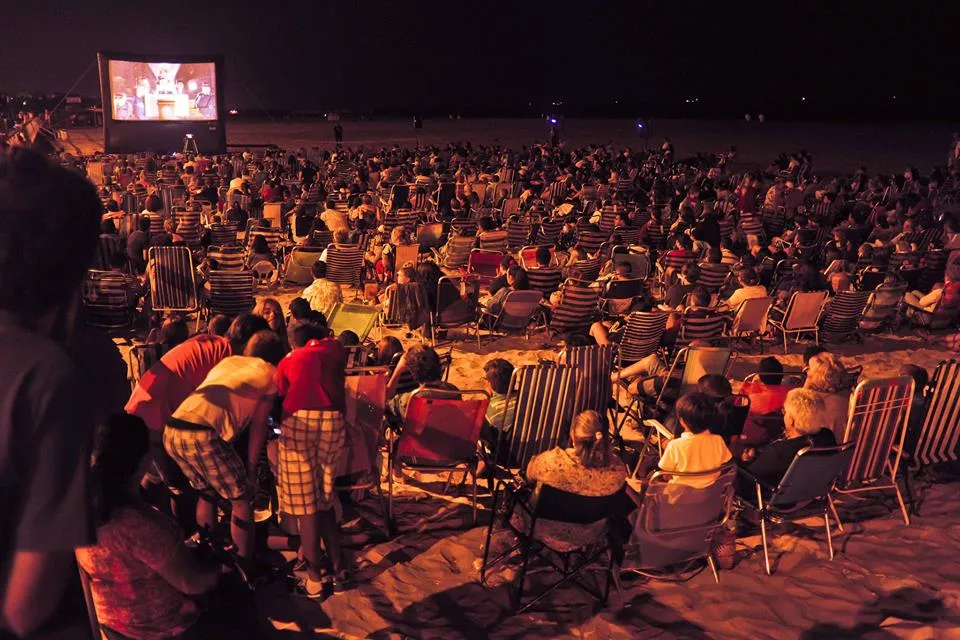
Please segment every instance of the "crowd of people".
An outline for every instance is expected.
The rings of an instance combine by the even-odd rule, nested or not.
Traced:
[[[782,316],[795,292],[840,292],[907,282],[902,319],[927,324],[930,313],[960,313],[960,223],[952,209],[960,186],[958,167],[939,167],[925,177],[911,166],[898,176],[869,175],[862,167],[847,177],[819,178],[806,151],[785,156],[760,172],[735,173],[736,149],[681,160],[668,141],[657,151],[531,146],[518,149],[455,143],[442,148],[342,149],[331,152],[96,158],[96,185],[34,152],[15,149],[0,159],[0,261],[0,345],[5,361],[0,424],[0,488],[8,505],[0,531],[4,627],[18,637],[76,620],[66,614],[74,559],[88,578],[102,631],[110,638],[215,637],[225,622],[199,608],[194,597],[217,588],[223,560],[246,578],[258,574],[257,512],[274,508],[299,540],[297,558],[288,568],[300,596],[321,599],[355,586],[340,543],[341,505],[334,485],[347,445],[345,375],[356,364],[388,367],[386,422],[400,431],[411,395],[458,389],[446,380],[443,359],[434,347],[386,335],[353,358],[361,341],[354,331],[331,332],[327,321],[347,290],[328,279],[324,255],[311,265],[312,281],[284,308],[275,298],[262,297],[250,314],[212,317],[191,337],[183,317],[167,317],[147,340],[159,344],[159,360],[142,373],[131,394],[116,348],[84,323],[81,284],[90,268],[113,271],[127,278],[130,309],[146,321],[157,276],[148,249],[157,246],[187,246],[196,260],[200,296],[209,271],[225,268],[210,256],[226,232],[242,239],[246,227],[280,232],[278,245],[257,234],[244,250],[242,269],[266,262],[283,271],[295,246],[358,245],[364,256],[364,301],[403,308],[395,316],[411,330],[434,323],[452,307],[472,318],[500,314],[510,293],[544,287],[534,323],[547,324],[565,301],[566,282],[598,289],[605,305],[563,336],[564,349],[624,340],[623,323],[631,313],[660,311],[668,316],[659,350],[611,375],[633,395],[668,399],[653,409],[673,433],[656,464],[665,471],[708,472],[733,459],[754,477],[775,485],[799,448],[834,444],[842,438],[854,373],[825,348],[808,349],[803,375],[792,376],[771,356],[738,391],[751,400],[742,434],[730,438],[733,389],[726,377],[709,374],[680,396],[664,396],[672,349],[709,344],[724,333],[688,341],[684,327],[703,318],[721,317],[726,328],[744,301],[770,296]],[[586,496],[620,492],[627,478],[623,444],[604,415],[589,410],[574,417],[567,446],[540,453],[525,470],[525,478]],[[478,453],[490,467],[497,440],[515,421],[509,386],[515,365],[500,357],[489,359],[477,376],[490,398]],[[462,247],[495,253],[497,274],[471,279],[468,263],[454,260]],[[438,285],[444,274],[469,275],[451,294]],[[174,205],[197,206],[201,221],[173,216]],[[198,547],[218,548],[217,563],[196,560]],[[420,226],[440,227],[435,247],[425,243]],[[641,284],[626,297],[606,295],[633,279]],[[922,390],[927,372],[912,366],[904,368]],[[707,275],[719,268],[732,275],[706,286]],[[266,204],[280,206],[279,220],[263,217]],[[409,245],[417,245],[411,261],[398,259]],[[559,528],[552,535],[571,539],[577,533]]]

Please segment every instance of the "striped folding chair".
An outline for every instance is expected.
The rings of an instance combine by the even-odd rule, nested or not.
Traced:
[[[842,442],[855,442],[852,460],[834,491],[842,495],[891,490],[895,493],[905,525],[910,525],[909,515],[897,483],[897,479],[914,391],[914,380],[908,376],[863,380],[857,386],[851,398],[851,408]]]
[[[401,209],[384,216],[383,224],[385,233],[390,234],[395,227],[403,227],[407,232],[411,233],[416,230],[420,220],[420,216],[419,212],[408,209]]]
[[[312,267],[321,256],[323,249],[316,247],[298,247],[293,248],[287,260],[284,275],[284,284],[307,285],[313,283]]]
[[[708,263],[702,263],[699,265],[700,275],[697,285],[705,288],[712,294],[717,294],[727,281],[730,274],[730,270],[729,265]]]
[[[558,240],[563,228],[563,222],[559,220],[541,220],[538,227],[535,241],[537,245],[555,245]]]
[[[562,269],[555,267],[547,268],[533,268],[526,271],[530,289],[538,291],[542,293],[544,297],[557,290],[563,281]]]
[[[580,383],[574,415],[586,410],[595,410],[602,416],[608,412],[613,392],[611,377],[614,360],[615,345],[610,344],[606,345],[586,346],[566,349],[565,363],[572,366],[579,371]]]
[[[118,272],[91,269],[87,273],[83,283],[82,294],[83,305],[87,312],[87,322],[93,326],[105,328],[115,328],[132,327],[134,305],[129,295],[127,276]]]
[[[602,245],[609,240],[611,234],[600,231],[588,231],[583,231],[578,234],[578,243],[587,255],[592,256],[596,255],[599,251]]]
[[[700,309],[695,310],[685,309],[682,315],[680,333],[677,340],[677,345],[686,344],[696,340],[713,340],[722,336],[727,325],[727,317],[719,313],[710,311],[705,313]]]
[[[238,244],[238,238],[239,228],[236,223],[216,223],[211,225],[210,230],[210,240],[212,245],[225,246]]]
[[[96,250],[92,266],[93,269],[104,270],[108,270],[112,268],[111,260],[114,255],[119,254],[126,256],[125,246],[121,237],[115,234],[101,234],[98,239]]]
[[[478,237],[480,249],[487,251],[494,252],[503,253],[507,251],[509,236],[508,230],[499,229],[492,231],[482,232]]]
[[[470,254],[474,246],[475,238],[470,236],[451,236],[444,248],[441,257],[441,266],[449,270],[459,269],[466,266],[469,262]]]
[[[364,254],[359,245],[331,244],[327,247],[327,279],[337,284],[350,286],[359,290],[363,269]]]
[[[636,362],[649,355],[656,352],[659,348],[669,315],[669,314],[659,311],[651,312],[634,312],[628,315],[620,340],[618,354],[618,363],[621,367]]]
[[[820,325],[820,335],[824,342],[832,342],[837,343],[846,341],[852,338],[863,341],[859,331],[859,324],[863,316],[867,303],[871,296],[871,292],[865,291],[846,291],[838,294],[826,304],[825,310]]]
[[[208,259],[217,261],[219,270],[230,271],[242,271],[245,259],[245,252],[242,247],[235,245],[227,245],[225,246],[212,246],[208,249],[207,254]]]
[[[536,268],[536,254],[541,246],[545,246],[549,249],[551,258],[551,266],[556,266],[556,251],[553,246],[543,245],[532,245],[525,246],[518,250],[517,254],[517,258],[521,267],[526,270],[530,270]]]
[[[795,335],[797,343],[801,334],[812,334],[819,345],[819,322],[828,293],[821,291],[816,292],[794,292],[791,297],[782,316],[778,318],[769,318],[768,323],[776,330],[782,333],[785,354],[787,351],[788,335]]]
[[[536,455],[567,441],[570,423],[575,414],[579,384],[579,371],[572,365],[546,363],[538,365],[524,365],[514,370],[506,397],[506,406],[515,406],[512,416],[513,424],[492,424],[501,434],[495,447],[494,459],[497,465],[509,470],[524,472],[530,460]],[[504,422],[510,412],[504,412],[503,417]]]
[[[620,211],[616,208],[603,207],[598,224],[600,231],[604,233],[608,236],[613,233],[616,221]]]
[[[862,331],[874,331],[886,326],[894,325],[898,320],[899,313],[904,295],[907,290],[907,283],[901,282],[887,284],[881,284],[871,291],[857,327]]]
[[[210,272],[208,281],[210,286],[209,299],[207,303],[207,311],[208,317],[220,314],[232,317],[248,312],[254,307],[254,294],[256,287],[256,280],[250,272],[242,271],[228,271],[216,270]]]
[[[531,224],[527,222],[512,221],[506,225],[506,231],[507,235],[506,246],[510,251],[515,251],[520,249],[527,245],[531,235]]]
[[[253,243],[257,236],[263,236],[268,246],[271,253],[275,255],[278,253],[280,243],[283,239],[283,231],[275,227],[265,228],[256,226],[251,228],[247,237],[246,247],[248,252],[252,249]]]
[[[583,330],[588,328],[597,319],[599,312],[599,299],[600,289],[596,287],[590,287],[587,282],[571,279],[567,279],[561,287],[559,304],[553,309],[548,329],[555,334],[560,334],[579,329]]]
[[[470,255],[467,266],[467,272],[478,275],[481,286],[489,286],[492,279],[496,277],[499,266],[503,256],[503,252],[483,249],[472,249]]]
[[[921,468],[934,464],[960,460],[960,360],[949,360],[938,363],[926,390],[927,408],[919,430],[909,452],[910,462],[915,466]]]
[[[185,247],[167,246],[169,247],[151,247],[148,251],[148,261],[154,264],[150,283],[151,303],[154,312],[170,312],[193,313],[199,310],[194,266],[190,250]]]
[[[650,276],[650,257],[648,253],[642,252],[631,251],[626,253],[612,253],[611,260],[614,265],[622,263],[629,263],[631,267],[630,277],[638,279],[645,280]]]
[[[588,282],[593,282],[598,278],[602,267],[600,259],[596,257],[573,262],[568,268],[568,277]]]

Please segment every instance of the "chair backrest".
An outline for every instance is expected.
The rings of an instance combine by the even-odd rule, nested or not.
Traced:
[[[218,265],[217,269],[227,271],[240,271],[244,268],[245,252],[243,248],[239,246],[231,246],[211,246],[208,250],[207,254],[208,258],[216,260]]]
[[[622,498],[622,491],[604,496],[586,496],[562,490],[552,486],[540,483],[536,487],[537,497],[534,513],[537,518],[577,525],[586,525],[605,520],[610,517],[616,512],[617,504]]]
[[[614,345],[600,345],[569,348],[566,353],[566,363],[574,367],[579,371],[580,379],[580,385],[574,415],[586,410],[596,410],[601,416],[605,414],[612,396],[612,388],[611,375],[614,357]]]
[[[185,247],[167,246],[163,247],[151,247],[148,252],[148,259],[154,262],[153,280],[151,284],[151,296],[153,311],[175,311],[192,312],[198,309],[194,266],[190,250]]]
[[[209,275],[210,295],[208,306],[211,314],[221,314],[229,316],[234,316],[248,312],[253,308],[256,283],[254,276],[250,272],[238,271],[211,271]]]
[[[736,315],[731,326],[731,334],[736,335],[749,334],[761,332],[765,330],[768,314],[773,302],[773,298],[769,297],[754,298],[748,299],[743,301],[738,308]]]
[[[327,279],[335,283],[359,287],[362,273],[363,261],[363,251],[359,245],[332,244],[327,247]]]
[[[932,376],[926,392],[927,407],[912,454],[913,464],[920,466],[960,459],[960,360],[950,360],[939,363]]]
[[[417,227],[417,241],[421,251],[428,251],[433,248],[438,248],[443,246],[443,223],[430,223],[426,224],[422,224]]]
[[[381,310],[381,306],[372,306],[361,304],[340,302],[335,306],[328,319],[328,326],[336,336],[346,330],[350,330],[357,334],[361,341],[365,340],[375,324]]]
[[[403,244],[395,246],[395,261],[396,271],[405,265],[409,264],[415,267],[419,259],[420,245],[416,244]]]
[[[481,279],[488,282],[495,277],[503,256],[503,252],[483,249],[471,249],[467,267],[468,272],[478,274]]]
[[[479,239],[480,248],[484,250],[499,252],[506,252],[508,244],[508,231],[501,229],[484,232],[480,234]]]
[[[527,270],[531,270],[537,266],[536,257],[536,253],[541,246],[546,246],[550,252],[551,259],[550,266],[556,266],[556,252],[554,246],[538,244],[525,246],[519,249],[517,253],[517,257],[521,267]]]
[[[628,316],[620,344],[619,357],[621,365],[635,362],[657,351],[670,314],[654,310],[653,312],[633,312]]]
[[[420,464],[447,464],[472,459],[476,454],[479,437],[489,402],[489,395],[483,390],[452,391],[429,389],[421,389],[413,393],[408,403],[402,432],[397,443],[396,456],[405,459],[413,459]]]
[[[633,530],[627,542],[627,549],[632,567],[636,563],[647,569],[659,569],[709,555],[714,537],[729,519],[732,508],[737,466],[731,462],[717,469],[696,473],[671,472],[656,470],[648,476],[638,509],[633,519]],[[639,558],[632,558],[635,552]]]
[[[863,291],[871,291],[875,289],[883,283],[887,274],[885,271],[876,271],[864,270],[859,277],[859,288]]]
[[[881,323],[893,318],[898,312],[900,304],[907,289],[907,282],[897,282],[887,285],[881,284],[872,290],[862,314],[862,322]]]
[[[628,253],[614,253],[611,257],[613,264],[628,263],[631,265],[631,270],[630,277],[643,280],[649,278],[650,268],[650,261],[649,254],[643,253],[630,252]]]
[[[578,234],[578,243],[585,252],[590,255],[596,254],[602,244],[609,239],[610,234],[602,231],[591,231],[587,230]]]
[[[846,339],[856,330],[870,296],[870,292],[864,291],[846,291],[837,294],[827,306],[821,325],[821,339],[828,341],[833,341]]]
[[[492,425],[507,435],[509,442],[505,456],[497,456],[498,462],[505,463],[509,468],[525,470],[531,458],[566,441],[576,405],[579,382],[579,372],[572,365],[540,364],[517,367],[512,376],[506,399],[507,406],[514,401],[513,425]]]
[[[718,374],[726,376],[735,358],[735,352],[728,348],[708,347],[687,347],[679,351],[671,368],[671,375],[679,369],[681,389],[695,385],[702,376],[709,374]]]
[[[730,273],[729,266],[724,264],[703,263],[699,265],[700,269],[700,276],[697,285],[706,288],[712,293],[717,293],[725,283]]]
[[[798,452],[772,494],[767,501],[768,505],[775,507],[784,506],[825,498],[832,490],[838,480],[850,465],[854,449],[854,443],[845,443],[839,446],[827,447],[805,447]]]
[[[100,270],[109,270],[111,267],[112,257],[116,254],[121,254],[125,255],[125,249],[122,238],[118,235],[114,234],[101,234],[98,239],[98,242],[92,268]]]
[[[300,285],[308,285],[313,282],[312,267],[321,256],[323,249],[316,247],[294,247],[288,259],[284,276],[284,283]]]
[[[448,268],[456,268],[464,266],[468,264],[471,250],[473,249],[475,238],[468,236],[451,236],[446,245],[446,252],[443,265]]]
[[[718,313],[702,313],[698,312],[694,313],[683,312],[681,325],[680,338],[685,341],[690,341],[700,339],[710,339],[720,337],[723,333],[726,321],[726,317]]]
[[[513,221],[506,225],[507,241],[507,246],[513,249],[518,249],[527,245],[530,238],[531,231],[531,227],[530,223]]]
[[[529,285],[531,289],[535,289],[545,295],[548,295],[558,289],[563,281],[563,277],[561,269],[554,267],[542,268],[530,269],[526,271]]]
[[[256,237],[261,236],[264,238],[271,253],[276,254],[280,243],[283,239],[283,233],[281,229],[272,227],[266,228],[254,226],[247,235],[247,241],[246,246],[249,252],[252,248]]]
[[[554,245],[558,239],[563,227],[563,222],[558,220],[541,220],[535,240],[538,245]]]
[[[871,483],[892,469],[890,477],[894,479],[899,462],[914,394],[914,381],[909,375],[889,378],[866,380],[859,383],[851,397],[850,412],[842,441],[856,443],[852,461],[843,479],[844,487],[855,487]]]
[[[503,300],[500,313],[493,328],[502,331],[525,331],[530,323],[534,314],[541,309],[540,302],[543,296],[539,290],[520,290],[509,292]]]
[[[569,277],[589,282],[596,280],[598,277],[602,266],[599,258],[591,258],[574,262],[568,268],[568,273]]]
[[[435,310],[435,320],[438,327],[449,328],[467,325],[475,320],[477,313],[473,298],[468,297],[466,300],[462,295],[463,287],[470,282],[466,278],[459,276],[443,276],[438,280],[436,300],[439,308]]]
[[[814,292],[794,292],[791,297],[786,310],[783,321],[784,328],[788,330],[795,330],[816,327],[824,307],[827,297],[827,293],[822,291]]]
[[[119,328],[131,324],[132,301],[128,294],[127,278],[122,273],[90,269],[83,283],[82,296],[83,305],[87,311],[87,321],[90,325],[105,328]]]
[[[221,223],[211,225],[210,232],[210,239],[212,244],[221,246],[232,245],[238,245],[238,240],[239,226],[234,223]]]
[[[550,327],[553,331],[561,332],[588,327],[595,319],[597,314],[600,289],[596,287],[591,287],[580,281],[569,279],[561,287],[561,301],[553,311]]]
[[[631,299],[641,295],[644,291],[644,280],[640,278],[632,278],[623,280],[610,280],[607,284],[603,291],[602,297],[606,299],[619,300]]]

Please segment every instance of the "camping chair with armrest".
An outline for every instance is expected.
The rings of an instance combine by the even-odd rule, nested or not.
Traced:
[[[724,530],[732,512],[737,465],[729,462],[716,469],[694,473],[657,470],[651,472],[642,486],[642,492],[638,495],[631,490],[627,492],[638,504],[638,510],[631,515],[632,531],[625,545],[625,556],[619,572],[639,575],[650,578],[662,577],[664,569],[675,575],[683,575],[698,560],[705,559],[717,584],[720,578],[712,553],[713,540]]]
[[[504,254],[498,251],[492,251],[484,249],[472,249],[469,258],[467,266],[467,272],[478,275],[480,286],[485,287],[489,287],[491,281],[497,276],[497,272]]]
[[[335,305],[328,319],[328,327],[336,336],[346,330],[350,330],[356,333],[361,342],[365,340],[377,322],[381,311],[381,307],[355,303],[348,303],[340,302]]]
[[[298,246],[293,248],[288,257],[283,282],[284,284],[303,285],[308,285],[313,282],[312,267],[320,257],[324,249],[317,247],[302,247]]]
[[[831,343],[845,342],[852,339],[862,343],[862,337],[859,333],[858,327],[871,294],[866,291],[845,291],[839,293],[825,305],[825,310],[820,322],[820,335],[824,342]]]
[[[163,247],[151,247],[148,251],[148,261],[153,263],[153,272],[150,284],[151,308],[156,313],[172,312],[183,313],[195,313],[199,311],[199,305],[192,254],[187,247],[167,246]],[[196,323],[199,325],[199,316]]]
[[[574,415],[586,410],[595,410],[602,416],[608,413],[613,393],[611,377],[615,352],[615,345],[610,344],[602,346],[598,345],[568,348],[565,355],[565,363],[574,367],[579,371],[580,385]]]
[[[481,349],[479,331],[485,328],[490,334],[499,333],[503,334],[516,333],[522,333],[529,340],[529,328],[542,311],[541,301],[543,296],[539,290],[525,290],[509,291],[503,300],[500,311],[494,314],[482,309],[476,321],[475,329],[478,351]]]
[[[490,558],[490,548],[496,517],[492,518],[488,527],[480,573],[480,583],[486,584],[489,573],[518,549],[522,549],[522,563],[510,594],[512,610],[517,613],[527,611],[559,587],[571,582],[604,604],[608,598],[610,584],[616,580],[614,572],[614,555],[610,539],[610,519],[623,497],[623,490],[607,496],[583,496],[540,483],[533,489],[526,486],[515,487],[501,483],[494,496],[494,514],[502,500],[508,503],[504,523],[518,537],[518,542],[495,558]],[[554,582],[528,602],[524,603],[523,598],[528,567],[535,556],[545,560],[549,568],[561,574],[561,578]],[[554,536],[542,525],[538,532],[537,524],[546,521],[555,522],[583,528],[584,537],[574,542]],[[604,586],[585,584],[580,578],[589,567],[606,555],[608,559],[605,568]]]
[[[606,318],[621,317],[629,312],[638,298],[642,297],[645,292],[645,281],[639,277],[622,280],[610,280],[602,287],[599,302],[599,308],[602,317]]]
[[[547,245],[538,244],[525,246],[521,248],[517,251],[518,262],[523,269],[528,271],[537,269],[536,257],[536,253],[542,246],[546,246],[550,252],[550,267],[557,267],[557,258],[555,246]]]
[[[210,271],[208,280],[210,287],[210,294],[206,306],[206,314],[208,319],[216,315],[220,314],[232,317],[248,312],[254,307],[254,294],[256,286],[255,278],[250,272],[240,271],[218,271]]]
[[[889,378],[865,380],[857,385],[850,402],[851,410],[842,440],[855,445],[850,463],[837,484],[835,492],[841,495],[891,490],[895,493],[905,525],[910,525],[909,515],[897,483],[897,478],[914,391],[914,381],[909,375]]]
[[[87,322],[93,326],[110,329],[133,328],[135,317],[135,299],[131,299],[127,277],[120,273],[90,269],[84,279],[82,291],[82,302],[87,314]]]
[[[436,344],[438,330],[446,330],[474,325],[477,318],[478,310],[477,300],[468,293],[465,297],[462,293],[465,287],[472,286],[468,276],[443,276],[438,280],[436,298],[437,308],[432,310],[431,329],[431,341]]]
[[[798,452],[775,488],[755,478],[741,468],[740,473],[755,486],[755,497],[741,496],[740,502],[743,506],[757,512],[760,523],[766,573],[770,576],[772,572],[769,558],[768,525],[773,519],[791,521],[815,515],[824,516],[829,558],[834,559],[834,552],[830,524],[830,514],[835,518],[839,531],[843,529],[831,497],[835,484],[849,466],[853,455],[854,443],[846,443],[838,446],[828,447],[805,447]]]
[[[468,265],[471,251],[474,248],[475,238],[471,236],[455,235],[451,235],[446,244],[440,251],[435,251],[438,262],[440,266],[448,270],[458,270]]]
[[[447,488],[454,473],[460,471],[473,477],[472,510],[472,523],[476,523],[477,503],[477,488],[476,465],[479,439],[490,396],[483,390],[450,391],[433,389],[414,391],[408,403],[402,429],[388,461],[388,520],[393,523],[394,469],[401,473],[405,468],[419,471],[448,474]]]
[[[700,274],[699,280],[697,280],[697,286],[704,287],[712,294],[718,294],[727,282],[731,273],[729,266],[724,264],[704,263],[699,264]]]
[[[881,284],[872,290],[862,313],[858,326],[861,331],[878,330],[885,326],[896,328],[904,295],[907,289],[907,283],[902,281],[889,284]]]
[[[754,337],[759,341],[760,354],[763,355],[763,336],[766,330],[769,311],[774,300],[770,297],[765,297],[748,299],[743,301],[736,310],[736,313],[729,327],[728,334],[731,338],[738,339],[746,338],[752,345]]]
[[[787,344],[788,336],[794,334],[798,343],[801,334],[813,334],[816,343],[819,344],[819,322],[827,297],[826,291],[805,292],[793,292],[782,316],[778,319],[768,318],[768,323],[778,331],[782,333],[785,353],[787,352]]]
[[[334,244],[327,246],[327,273],[326,278],[339,285],[347,285],[355,289],[355,293],[359,294],[362,282],[364,255],[362,248],[358,245]]]

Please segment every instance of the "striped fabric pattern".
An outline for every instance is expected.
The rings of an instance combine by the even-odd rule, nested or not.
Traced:
[[[653,312],[634,312],[629,315],[620,342],[619,356],[621,365],[635,362],[657,351],[659,347],[669,314],[663,312],[655,311]]]
[[[386,233],[390,233],[395,227],[402,226],[411,234],[416,228],[419,221],[419,212],[407,209],[403,209],[384,217],[383,225]]]
[[[507,250],[508,242],[508,231],[501,229],[491,231],[480,233],[479,240],[480,248],[487,251],[504,252]]]
[[[606,412],[613,392],[612,388],[611,375],[613,365],[614,349],[612,344],[600,346],[590,346],[568,349],[566,356],[566,363],[578,369],[580,377],[580,383],[574,415],[585,410],[596,410],[602,417]]]
[[[83,304],[87,312],[87,320],[93,326],[108,328],[117,328],[129,325],[131,321],[131,301],[128,297],[127,277],[123,274],[110,271],[96,270],[90,269],[84,281],[82,293]]]
[[[599,257],[576,261],[568,267],[568,272],[570,277],[574,277],[580,280],[591,282],[596,280],[599,276],[602,266]]]
[[[211,271],[209,275],[210,293],[208,308],[210,315],[222,314],[230,317],[248,312],[254,307],[255,280],[251,272],[241,271]]]
[[[596,319],[598,312],[599,288],[587,286],[581,282],[568,279],[561,288],[561,299],[559,305],[554,309],[549,327],[553,332],[562,333],[575,329],[585,329]]]
[[[239,271],[243,269],[245,253],[242,247],[236,246],[211,246],[208,250],[207,257],[217,261],[219,270],[228,271]]]
[[[852,401],[852,409],[841,441],[856,443],[852,460],[842,480],[842,490],[859,490],[874,485],[886,475],[887,485],[874,487],[878,489],[888,488],[896,480],[891,472],[891,456],[894,446],[900,444],[902,435],[907,426],[907,420],[913,400],[914,382],[909,376],[864,380],[855,389]],[[899,452],[895,457],[899,462]],[[896,470],[896,462],[892,468]]]
[[[560,268],[551,267],[549,268],[531,268],[526,271],[530,288],[538,291],[546,296],[555,291],[559,288],[563,280],[563,276]]]
[[[602,231],[588,231],[578,233],[578,243],[585,252],[589,255],[595,255],[600,249],[601,245],[609,240],[610,234]]]
[[[702,340],[706,340],[721,337],[725,327],[725,316],[718,314],[701,315],[684,313],[682,318],[680,338],[685,341]]]
[[[857,329],[870,295],[869,291],[848,291],[840,293],[829,302],[822,320],[820,334],[823,340],[829,342],[836,342],[845,340],[856,333]]]
[[[563,222],[556,220],[542,220],[537,231],[536,244],[541,245],[554,245],[558,240],[563,227]]]
[[[111,234],[101,234],[98,239],[98,243],[96,249],[92,266],[96,269],[107,270],[111,269],[111,257],[117,253],[125,255],[125,248],[122,240],[119,235]]]
[[[283,234],[282,230],[275,228],[266,228],[255,227],[249,231],[247,242],[247,251],[251,249],[256,236],[264,236],[271,253],[276,253],[283,238]]]
[[[727,280],[730,272],[729,266],[724,264],[703,263],[699,265],[700,271],[700,276],[697,285],[705,288],[711,293],[717,293]]]
[[[467,265],[469,261],[470,253],[472,251],[475,238],[468,236],[452,236],[444,247],[446,251],[443,262],[443,266],[449,269],[459,268]]]
[[[327,247],[327,279],[334,283],[359,287],[361,279],[363,263],[363,251],[359,245],[332,244]]]
[[[950,360],[939,363],[931,379],[927,392],[928,406],[912,456],[914,464],[920,467],[932,464],[960,460],[960,360]]]
[[[152,306],[155,311],[177,311],[192,312],[198,310],[198,304],[192,256],[187,247],[151,247],[148,252],[148,259],[154,263],[153,275],[151,283],[151,294]]]
[[[507,239],[506,245],[513,250],[521,248],[527,245],[531,234],[531,227],[530,223],[524,222],[509,222],[506,227]]]
[[[536,455],[553,448],[566,441],[576,405],[579,373],[575,367],[568,365],[545,364],[523,366],[514,370],[507,396],[506,403],[516,402],[513,425],[503,425],[501,431],[509,434],[508,449],[505,456],[498,456],[509,468],[525,470],[530,460]]]
[[[239,229],[238,225],[233,223],[227,224],[220,223],[211,225],[210,234],[211,244],[220,246],[229,245],[234,245],[238,244],[238,235]]]

